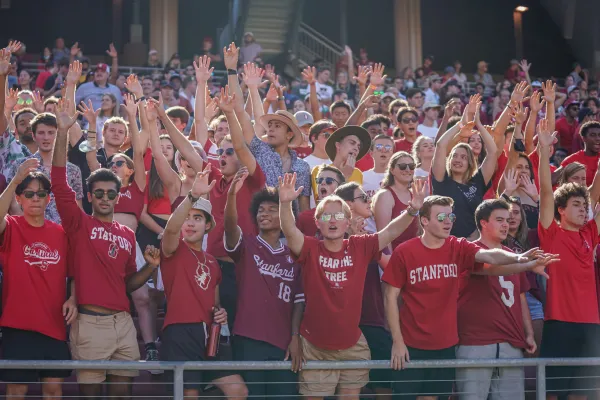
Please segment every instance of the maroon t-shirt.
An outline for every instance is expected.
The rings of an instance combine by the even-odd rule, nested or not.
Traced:
[[[381,327],[385,327],[385,312],[384,308],[382,288],[379,270],[379,264],[376,262],[370,262],[367,269],[364,286],[364,290],[361,315],[360,321],[360,325],[374,326]]]
[[[291,339],[291,326],[294,303],[304,302],[300,273],[300,266],[291,258],[289,248],[282,245],[278,248],[274,249],[259,236],[249,235],[241,235],[239,241],[233,249],[226,249],[236,266],[237,297],[237,310],[233,333],[237,335],[266,342],[286,351]]]
[[[419,228],[417,222],[417,218],[414,218],[410,225],[403,231],[401,235],[396,238],[392,243],[392,250],[402,243],[413,238],[417,236]],[[391,194],[394,200],[394,205],[392,211],[392,219],[398,217],[402,212],[408,208],[408,204],[403,203],[397,196],[395,192],[390,188],[386,188]]]
[[[296,221],[296,226],[303,234],[307,236],[316,237],[319,230],[316,224],[315,219],[316,208],[306,210],[300,213]]]
[[[213,317],[212,309],[215,304],[215,294],[222,277],[220,268],[216,260],[210,254],[192,249],[180,238],[178,247],[174,254],[169,257],[165,256],[161,248],[161,260],[160,267],[164,284],[166,298],[168,306],[163,328],[171,324],[182,323],[212,323]]]
[[[115,206],[114,211],[116,213],[123,213],[135,215],[137,220],[139,221],[145,200],[144,193],[140,189],[134,179],[131,184],[120,189],[118,202]]]

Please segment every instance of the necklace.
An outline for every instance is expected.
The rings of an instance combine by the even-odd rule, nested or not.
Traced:
[[[193,249],[186,244],[186,246],[191,253],[197,261],[197,265],[194,278],[199,287],[204,290],[208,289],[211,278],[210,270],[206,264],[206,255],[203,251],[204,261],[200,262]]]
[[[108,254],[110,258],[116,259],[118,255],[119,250],[118,246],[116,242],[116,238],[112,233],[112,229],[114,225],[114,221],[110,223],[110,228],[107,229],[105,224],[103,223],[105,222],[100,221],[101,223],[107,231],[109,235],[109,238],[111,238],[111,244],[109,245]]]

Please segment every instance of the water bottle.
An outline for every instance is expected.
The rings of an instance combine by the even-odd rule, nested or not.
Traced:
[[[221,324],[214,321],[214,318],[210,327],[209,334],[207,341],[206,352],[206,357],[214,357],[217,355],[220,341],[221,328]]]

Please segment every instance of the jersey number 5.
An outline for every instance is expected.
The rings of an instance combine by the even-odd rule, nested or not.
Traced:
[[[499,279],[500,286],[504,289],[506,289],[508,293],[508,299],[504,291],[502,293],[501,297],[502,301],[506,306],[510,308],[514,304],[515,300],[514,293],[514,284],[510,281],[505,281],[503,276],[500,276]]]

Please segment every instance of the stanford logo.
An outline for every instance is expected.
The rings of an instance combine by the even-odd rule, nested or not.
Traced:
[[[26,245],[23,247],[24,257],[24,261],[28,264],[32,266],[38,266],[42,271],[46,271],[49,265],[57,264],[60,260],[60,256],[58,250],[52,250],[49,246],[44,243],[36,242],[30,245]]]
[[[196,270],[195,277],[194,277],[196,282],[201,289],[206,290],[208,289],[210,281],[211,281],[211,277],[209,268],[204,264],[199,263]]]

